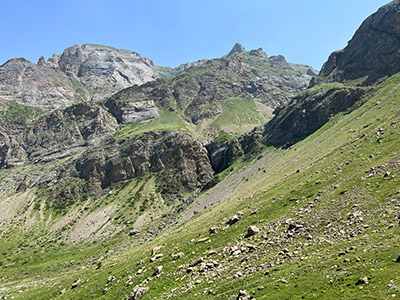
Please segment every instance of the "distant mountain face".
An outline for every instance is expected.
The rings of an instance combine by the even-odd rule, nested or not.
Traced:
[[[245,52],[244,47],[238,44],[234,46],[231,52],[225,58],[232,59],[235,55],[243,59],[232,60],[229,66],[218,60],[201,60],[196,62],[183,64],[174,69],[156,66],[153,61],[135,52],[99,45],[85,44],[81,46],[76,45],[66,49],[61,55],[54,54],[52,58],[45,60],[42,56],[36,65],[23,58],[12,59],[0,66],[0,98],[6,100],[14,100],[21,104],[44,109],[64,108],[75,103],[92,100],[96,101],[106,99],[116,92],[133,85],[140,85],[161,78],[168,78],[181,73],[192,67],[199,67],[200,74],[193,76],[197,86],[202,75],[209,77],[214,81],[220,81],[223,85],[229,75],[228,85],[238,79],[236,74],[245,71],[242,77],[246,77],[248,89],[257,88],[249,82],[260,81],[259,85],[269,84],[269,93],[276,103],[285,102],[293,94],[306,87],[314,71],[310,67],[288,64],[283,57],[269,57],[261,50],[256,50]],[[213,61],[202,67],[207,61]]]
[[[36,65],[22,58],[11,59],[0,67],[0,98],[7,100],[14,100],[22,104],[47,109],[62,108],[81,101],[105,99],[114,93],[122,89],[135,84],[141,84],[162,77],[168,76],[169,69],[156,66],[153,61],[135,52],[99,45],[85,44],[81,46],[76,45],[66,49],[60,56],[55,54],[47,62],[42,56]]]
[[[36,65],[22,59],[14,59],[1,66],[1,98],[17,100],[20,104],[10,101],[0,101],[0,106],[7,117],[0,121],[0,168],[24,165],[46,164],[78,155],[66,170],[60,170],[42,178],[42,174],[32,181],[46,185],[48,180],[84,179],[88,184],[88,189],[96,188],[96,194],[102,189],[150,172],[170,174],[171,160],[182,160],[199,174],[192,183],[185,175],[181,179],[181,190],[169,184],[166,192],[180,193],[192,192],[211,178],[214,170],[222,170],[231,159],[246,150],[247,139],[239,140],[236,146],[229,147],[229,155],[212,154],[219,151],[219,146],[210,145],[207,149],[203,141],[213,142],[217,137],[225,141],[263,124],[270,119],[272,110],[278,106],[286,104],[292,96],[307,87],[315,71],[311,67],[288,63],[283,56],[269,56],[261,49],[247,51],[240,44],[236,44],[229,54],[219,59],[204,60],[182,65],[174,70],[166,70],[155,66],[153,62],[133,52],[95,45],[74,46],[65,50],[61,56],[55,55],[46,62],[42,57]],[[151,134],[162,130],[187,132],[184,134]],[[48,109],[59,107],[51,112],[30,108],[25,105]],[[134,150],[126,148],[137,139],[139,144]],[[163,138],[168,144],[162,147],[157,138]],[[97,103],[86,101],[90,99],[106,99]],[[166,79],[167,72],[180,74]],[[194,162],[190,156],[197,157]],[[164,153],[159,158],[157,153]]]
[[[225,102],[229,99],[251,99],[267,107],[271,110],[288,102],[290,98],[307,87],[315,72],[312,67],[288,63],[283,56],[269,56],[261,49],[246,51],[242,45],[236,44],[228,55],[221,58],[202,61],[186,65],[187,69],[171,79],[158,80],[139,86],[134,86],[126,89],[109,98],[105,104],[121,123],[130,123],[130,115],[138,112],[137,103],[148,103],[151,108],[155,106],[166,109],[172,109],[180,113],[186,121],[197,125],[203,121],[212,119],[223,112]],[[153,118],[158,117],[154,113]]]

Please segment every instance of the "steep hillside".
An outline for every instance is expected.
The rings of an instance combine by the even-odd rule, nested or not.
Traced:
[[[400,73],[393,64],[398,54],[398,35],[396,29],[400,15],[400,1],[396,0],[385,6],[365,21],[341,55],[332,54],[320,74],[303,90],[314,71],[306,66],[290,64],[281,56],[268,57],[261,49],[247,51],[238,43],[225,57],[182,66],[183,72],[169,79],[160,79],[124,89],[99,103],[81,103],[47,113],[6,101],[1,102],[6,117],[0,126],[0,297],[10,299],[287,299],[389,299],[399,297],[400,187]],[[367,42],[377,46],[373,52],[359,40]],[[270,116],[273,108],[275,116],[263,126]],[[379,62],[363,65],[360,61]]]
[[[225,178],[213,188],[201,194],[193,205],[192,213],[208,207],[203,213],[192,215],[190,220],[177,229],[168,230],[150,243],[144,243],[128,250],[131,244],[143,242],[151,231],[138,231],[93,245],[81,244],[74,246],[59,242],[46,234],[38,240],[27,237],[52,227],[56,220],[47,213],[43,202],[33,200],[31,192],[16,194],[8,200],[20,204],[15,208],[18,218],[14,217],[5,222],[15,225],[2,233],[3,250],[1,274],[3,294],[23,299],[42,298],[98,298],[102,299],[127,298],[130,292],[145,291],[141,299],[194,299],[224,299],[246,294],[257,299],[314,298],[330,299],[336,297],[341,299],[386,298],[398,293],[397,250],[399,231],[398,225],[400,158],[400,125],[398,104],[400,75],[396,75],[380,85],[374,95],[370,95],[363,106],[349,114],[337,116],[316,132],[287,150],[270,148],[265,149],[259,158],[248,162],[238,162],[222,174]],[[102,222],[101,212],[112,211],[112,219],[90,236],[104,236],[129,220],[129,215],[117,218],[118,212],[131,211],[123,206],[146,198],[136,197],[139,186],[142,197],[150,192],[145,190],[151,183],[148,177],[145,185],[123,185],[114,193],[95,202],[90,198],[71,205],[68,215],[61,216],[56,226],[64,226],[55,237],[67,236],[74,241],[80,229],[83,234],[91,222]],[[33,225],[20,232],[21,222]],[[81,221],[73,221],[78,213],[86,217]],[[22,241],[13,239],[18,231]],[[127,202],[129,195],[133,196],[131,202]],[[154,199],[146,205],[155,205]]]

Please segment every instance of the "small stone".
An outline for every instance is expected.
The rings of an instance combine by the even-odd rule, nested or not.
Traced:
[[[65,289],[61,290],[59,294],[61,295],[66,293],[66,289],[64,288]]]
[[[217,226],[214,226],[210,228],[209,231],[210,234],[214,234],[219,233],[217,232],[221,229]]]
[[[260,210],[260,208],[256,208],[255,210],[251,212],[251,215],[257,214]]]
[[[154,247],[152,250],[152,256],[153,256],[159,252],[159,250],[163,247],[159,246],[156,246],[158,247]]]
[[[357,281],[355,285],[357,286],[358,285],[366,285],[370,282],[368,282],[368,277],[365,277],[361,278]]]
[[[250,226],[247,231],[247,235],[246,236],[248,237],[258,234],[260,231],[258,227],[253,225],[254,226]]]
[[[193,267],[205,261],[204,260],[201,256],[200,258],[198,258],[190,263],[189,266],[192,267]]]
[[[250,298],[250,296],[248,292],[244,290],[240,290],[238,295],[236,299],[239,300],[249,300]]]
[[[238,215],[235,215],[229,219],[226,223],[226,224],[231,225],[232,225],[238,222],[240,219]]]
[[[129,236],[133,236],[138,234],[141,232],[138,230],[133,230],[128,233]]]
[[[136,300],[140,299],[143,295],[145,293],[148,291],[148,287],[141,287],[135,286],[133,289],[133,290],[129,295],[127,299],[128,300]]]
[[[83,282],[80,278],[72,284],[71,288],[73,289],[79,287]]]
[[[153,276],[156,276],[161,274],[163,267],[164,266],[158,266],[154,268]]]
[[[158,259],[163,257],[163,254],[159,253],[160,254],[157,254],[153,257],[151,258],[151,262],[153,262],[157,260]]]
[[[200,243],[208,241],[210,239],[207,237],[203,238],[202,238],[197,241],[197,243]]]
[[[185,254],[182,252],[178,252],[180,253],[174,254],[172,256],[173,260],[176,260],[181,258],[184,257]]]

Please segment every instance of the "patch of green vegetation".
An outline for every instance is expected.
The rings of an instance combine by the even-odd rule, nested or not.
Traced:
[[[0,123],[9,123],[26,124],[31,122],[39,117],[45,113],[45,112],[37,108],[30,107],[23,105],[17,103],[13,101],[0,101]]]
[[[264,115],[257,107],[255,100],[251,99],[228,99],[223,105],[223,109],[221,114],[211,123],[211,127],[222,130],[221,131],[218,138],[222,140],[223,139],[230,139],[233,134],[239,134],[245,132],[243,126],[247,125],[251,125],[258,126],[264,124],[270,116],[266,114]]]
[[[124,127],[113,135],[113,137],[120,138],[125,138],[130,137],[141,134],[146,132],[155,131],[160,131],[164,130],[169,131],[187,131],[188,129],[186,122],[182,119],[176,111],[171,111],[168,109],[160,109],[159,111],[160,117],[147,122],[135,123],[129,124]]]
[[[221,130],[218,135],[216,139],[214,140],[217,142],[223,142],[232,140],[234,136],[230,134],[223,130]]]

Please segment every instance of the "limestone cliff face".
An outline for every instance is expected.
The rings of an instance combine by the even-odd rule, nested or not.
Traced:
[[[376,13],[372,15],[364,21],[344,50],[332,53],[328,60],[324,65],[321,71],[321,76],[326,76],[332,81],[341,81],[347,79],[357,79],[365,76],[365,84],[371,84],[380,78],[392,75],[400,71],[400,1],[396,0],[380,8]]]
[[[206,183],[213,175],[213,170],[209,160],[206,148],[198,141],[192,138],[189,134],[181,132],[168,132],[151,132],[132,138],[124,140],[110,139],[87,151],[75,161],[75,166],[79,177],[86,180],[92,187],[96,187],[100,190],[132,178],[152,172],[159,174],[160,178],[159,182],[164,193],[171,195],[192,192]]]
[[[143,91],[141,87],[137,86],[132,87],[121,91],[111,97],[105,102],[105,106],[107,107],[109,111],[119,122],[124,124],[142,122],[151,120],[159,117],[158,110],[153,100]]]
[[[14,100],[24,105],[50,109],[61,107],[65,107],[77,101],[83,101],[88,98],[88,94],[82,90],[82,93],[75,91],[83,86],[78,81],[74,81],[70,78],[56,65],[52,63],[46,64],[34,64],[22,58],[16,58],[8,61],[0,67],[0,97],[6,100]]]
[[[359,88],[344,88],[342,89],[333,89],[316,92],[309,91],[305,92],[294,98],[286,108],[281,111],[276,111],[276,116],[269,122],[265,126],[264,135],[268,136],[268,144],[283,144],[291,141],[295,142],[297,138],[301,138],[315,131],[331,119],[331,117],[339,112],[350,111],[355,103],[360,100],[365,91]]]
[[[26,130],[25,136],[23,140],[23,144],[28,156],[29,161],[35,163],[40,161],[42,162],[69,156],[102,139],[108,136],[114,132],[118,125],[116,120],[107,112],[99,106],[91,103],[82,103],[69,107],[64,110],[56,110],[49,114],[42,117]]]
[[[81,46],[76,45],[66,49],[60,56],[55,54],[47,62],[42,56],[36,65],[22,58],[12,59],[0,66],[0,97],[6,100],[15,100],[22,104],[46,109],[63,108],[78,102],[105,99],[120,90],[135,84],[139,85],[158,78],[167,76],[166,69],[158,68],[151,59],[146,58],[135,52],[99,45],[85,44]]]

